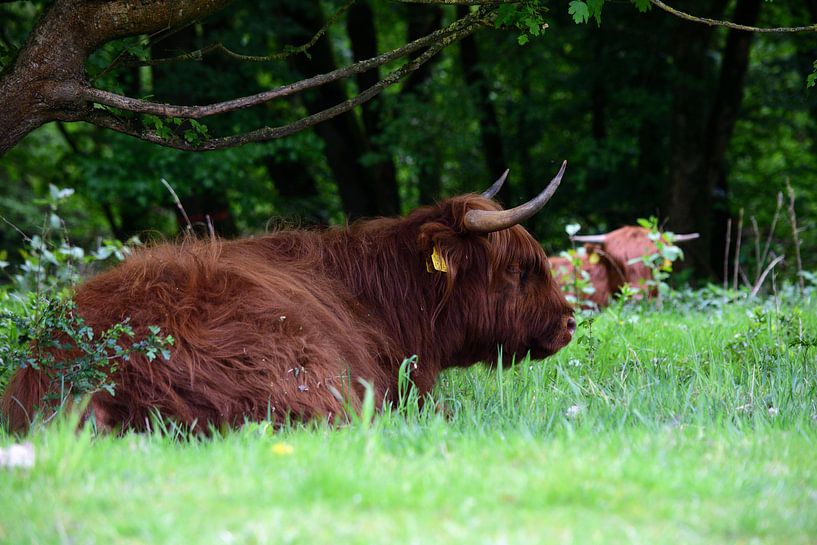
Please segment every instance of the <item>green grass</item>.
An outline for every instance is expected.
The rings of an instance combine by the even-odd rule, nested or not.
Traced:
[[[496,370],[476,368],[445,374],[432,402],[421,410],[393,411],[337,429],[316,425],[274,432],[262,422],[210,439],[184,439],[179,433],[94,437],[89,430],[77,434],[68,420],[30,434],[38,457],[34,469],[0,469],[0,543],[44,543],[226,543],[649,543],[757,543],[804,544],[817,542],[817,353],[817,304],[786,305],[778,311],[770,300],[764,304],[736,304],[700,311],[682,303],[664,311],[607,310],[591,326],[584,324],[574,344],[552,359]],[[0,447],[19,440],[0,433]]]

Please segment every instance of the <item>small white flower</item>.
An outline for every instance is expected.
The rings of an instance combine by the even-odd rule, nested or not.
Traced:
[[[23,444],[13,444],[6,448],[0,448],[0,467],[22,467],[29,468],[34,466],[35,460],[35,451],[32,443],[25,443]]]
[[[773,406],[768,408],[768,413],[770,417],[774,417],[778,415],[779,414],[779,410],[775,407],[774,408]]]
[[[565,413],[566,417],[570,419],[574,419],[578,417],[581,413],[582,412],[582,408],[578,405],[573,405],[569,407]]]
[[[581,228],[581,225],[577,223],[572,223],[565,226],[565,230],[568,235],[571,236],[575,235]]]

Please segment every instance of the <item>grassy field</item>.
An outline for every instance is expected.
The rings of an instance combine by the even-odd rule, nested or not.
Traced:
[[[552,359],[493,371],[479,368],[447,373],[436,391],[436,403],[427,403],[422,410],[393,411],[334,430],[319,425],[274,432],[262,422],[212,439],[179,438],[177,434],[93,436],[89,430],[76,434],[68,421],[31,434],[37,458],[34,468],[0,469],[0,542],[12,544],[305,543],[592,543],[817,544],[817,303],[782,304],[774,300],[726,304],[698,297],[668,305],[665,310],[611,309],[581,326],[575,343]],[[20,440],[0,433],[0,447]]]

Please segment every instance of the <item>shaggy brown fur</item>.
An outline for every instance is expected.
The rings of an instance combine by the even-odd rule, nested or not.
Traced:
[[[587,255],[582,257],[582,269],[588,273],[595,292],[588,298],[599,307],[604,307],[626,282],[636,290],[641,292],[645,290],[644,282],[652,278],[650,269],[640,262],[629,263],[630,260],[657,252],[657,246],[648,238],[649,230],[639,226],[625,226],[606,234],[604,244],[588,243],[584,245]],[[573,283],[573,268],[568,259],[558,257],[550,259],[555,278],[561,284],[570,287]]]
[[[324,231],[289,230],[251,239],[231,241],[190,241],[144,249],[118,266],[78,287],[75,297],[78,311],[96,331],[129,317],[138,335],[154,324],[176,339],[170,361],[149,361],[138,355],[122,363],[114,375],[115,396],[99,391],[90,403],[98,423],[104,427],[146,428],[152,409],[185,425],[238,425],[245,420],[326,417],[342,414],[345,402],[356,408],[363,394],[360,379],[372,383],[378,400],[392,401],[396,394],[399,364],[416,353],[419,361],[411,376],[421,393],[429,392],[443,368],[493,361],[501,344],[507,356],[545,358],[569,343],[575,326],[570,308],[550,274],[545,254],[538,243],[520,225],[487,235],[469,233],[463,226],[463,216],[468,209],[498,210],[496,202],[468,194],[418,209],[402,219],[376,219]],[[15,375],[1,404],[12,430],[23,430],[54,381],[48,370],[23,369]],[[435,247],[447,263],[448,272],[427,271],[427,263]]]
[[[584,298],[599,308],[607,306],[611,298],[625,282],[626,264],[614,258],[603,250],[601,245],[593,243],[584,244],[586,255],[581,257],[581,269],[589,274],[589,280],[595,291]],[[551,267],[555,280],[565,287],[568,293],[572,294],[574,281],[574,269],[569,259],[562,257],[550,258]]]
[[[657,246],[648,238],[649,230],[639,226],[624,226],[607,234],[602,249],[615,261],[624,265],[624,272],[626,279],[634,289],[644,290],[644,281],[652,279],[650,269],[640,262],[629,264],[630,260],[657,253]]]

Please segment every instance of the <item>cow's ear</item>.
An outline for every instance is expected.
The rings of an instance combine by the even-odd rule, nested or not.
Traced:
[[[423,256],[429,260],[430,265],[429,269],[433,272],[444,272],[451,287],[458,274],[471,267],[481,267],[485,270],[489,270],[489,257],[486,248],[490,247],[489,234],[469,231],[465,224],[465,218],[468,212],[473,209],[486,210],[500,209],[499,205],[485,199],[472,196],[449,199],[440,205],[439,214],[433,219],[421,225],[418,237],[418,244]],[[445,264],[445,272],[434,266],[435,261],[432,256],[439,257]]]
[[[606,252],[602,244],[592,243],[588,243],[584,246],[587,253],[589,261],[597,263],[605,269],[611,293],[615,293],[618,289],[626,280],[626,264],[620,259]]]
[[[588,256],[594,254],[599,255],[599,252],[603,251],[602,245],[597,243],[585,243],[584,248]]]
[[[455,231],[452,227],[441,222],[427,222],[421,226],[417,242],[422,257],[425,261],[426,270],[430,273],[442,273],[448,275],[449,284],[453,282],[457,275],[463,262],[463,237]]]

